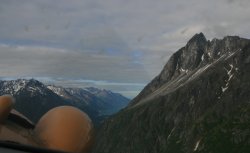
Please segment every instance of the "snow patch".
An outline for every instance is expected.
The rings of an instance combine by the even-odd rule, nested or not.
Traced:
[[[32,91],[36,91],[36,88],[32,87],[28,87],[28,89]]]
[[[204,59],[204,53],[201,58],[202,62]]]
[[[171,131],[167,138],[168,141],[174,131],[175,130],[175,126]]]
[[[223,94],[228,88],[228,86],[224,87],[221,87]]]
[[[32,92],[38,92],[42,94],[43,93],[41,89],[38,87],[29,87],[26,89]]]
[[[211,57],[211,53],[209,52],[208,51],[208,56]]]
[[[25,88],[25,87],[27,83],[27,81],[25,80],[19,80],[21,79],[17,80],[5,81],[3,84],[3,89],[5,90],[3,90],[5,94],[9,94],[13,95],[15,94],[24,88]]]
[[[22,89],[23,87],[24,89],[24,86],[19,84],[18,84],[14,86],[14,91],[15,93]]]
[[[187,69],[180,68],[180,71],[183,72],[187,73],[189,70]]]
[[[60,90],[63,90],[58,87],[52,86],[51,85],[46,87],[51,90],[53,92],[59,96],[63,97],[65,96],[61,93],[62,91]]]
[[[223,93],[228,89],[230,80],[233,78],[234,74],[233,75],[232,71],[234,68],[233,64],[229,64],[230,68],[228,71],[225,67],[224,69],[226,70],[228,77],[228,79],[224,81],[226,81],[226,83],[225,87],[221,87]]]
[[[176,70],[180,69],[179,68],[179,63],[177,61]]]
[[[194,150],[195,152],[198,148],[201,140],[198,140],[196,143]]]

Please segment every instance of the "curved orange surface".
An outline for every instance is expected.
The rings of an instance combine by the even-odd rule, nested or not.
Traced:
[[[8,116],[14,104],[14,101],[12,97],[10,96],[0,96],[0,123],[4,123],[3,122]]]
[[[40,120],[36,126],[35,131],[35,132],[40,140],[41,139],[44,145],[44,147],[46,147],[50,149],[54,149],[68,152],[83,153],[86,151],[91,140],[92,123],[88,116],[85,113],[78,109],[73,107],[67,106],[61,106],[56,108],[55,108],[46,113]]]

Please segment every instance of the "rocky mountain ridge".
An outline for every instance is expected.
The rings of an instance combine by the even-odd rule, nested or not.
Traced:
[[[183,77],[183,76],[190,77],[198,71],[203,71],[213,64],[219,61],[222,61],[232,56],[236,53],[240,51],[249,43],[248,39],[241,38],[237,36],[229,36],[225,37],[221,40],[216,38],[211,41],[207,40],[202,32],[193,36],[188,42],[186,46],[182,48],[172,55],[167,63],[164,67],[160,74],[151,81],[137,97],[133,99],[130,105],[137,103],[147,95],[153,91],[159,88],[168,82],[175,82],[172,80],[177,80]],[[177,85],[176,83],[173,84]]]
[[[74,106],[86,112],[92,119],[94,123],[99,124],[103,119],[112,114],[118,111],[127,105],[129,100],[121,95],[107,90],[92,88],[80,89],[82,88],[65,88],[52,85],[46,85],[34,79],[27,80],[25,79],[17,79],[19,80],[0,81],[0,95],[8,94],[13,95],[16,100],[15,108],[26,116],[35,123],[39,120],[42,115],[52,108],[58,106],[67,105]],[[97,93],[101,92],[106,93],[101,96],[99,94],[95,94],[93,91]]]
[[[224,152],[231,153],[246,153],[250,151],[250,133],[249,129],[250,121],[250,98],[249,94],[250,90],[250,40],[234,36],[228,36],[222,39],[207,40],[201,32],[192,37],[185,46],[172,55],[160,74],[148,84],[138,96],[124,109],[105,122],[97,134],[97,141],[93,149],[93,153],[177,153],[220,153]]]

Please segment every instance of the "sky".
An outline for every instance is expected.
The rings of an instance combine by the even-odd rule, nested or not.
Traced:
[[[222,38],[228,35],[238,35],[246,38],[250,38],[250,0],[244,0],[143,0],[34,0],[0,0],[0,79],[33,78],[37,79],[48,84],[53,84],[68,87],[79,87],[81,88],[89,86],[108,89],[122,94],[130,98],[136,96],[154,77],[158,75],[171,55],[185,44],[194,34],[203,32],[208,39],[217,38]]]

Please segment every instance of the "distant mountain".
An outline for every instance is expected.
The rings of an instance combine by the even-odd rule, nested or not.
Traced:
[[[117,111],[126,106],[130,100],[127,98],[118,93],[114,93],[111,91],[104,89],[100,89],[92,87],[88,87],[83,89],[79,88],[68,88],[58,87],[50,85],[48,85],[47,88],[53,91],[53,92],[67,100],[73,101],[75,106],[79,105],[83,105],[83,104],[96,110],[98,110],[98,114],[101,115],[110,115],[117,112]]]
[[[74,106],[84,111],[88,114],[95,124],[99,124],[103,119],[112,114],[118,111],[124,107],[128,104],[129,100],[120,94],[111,92],[111,91],[94,88],[88,88],[84,89],[76,88],[67,88],[59,87],[51,85],[45,85],[38,81],[33,79],[29,80],[21,79],[16,80],[6,81],[0,81],[0,95],[9,94],[13,95],[16,100],[15,109],[20,112],[26,116],[32,121],[36,123],[40,118],[44,114],[49,110],[53,108],[58,106],[65,105]]]
[[[96,143],[93,149],[93,153],[197,153],[246,153],[250,152],[250,68],[250,40],[234,36],[228,36],[222,39],[207,40],[201,32],[192,37],[185,46],[172,55],[160,74],[148,84],[138,96],[124,109],[113,116],[104,123],[97,134]]]

